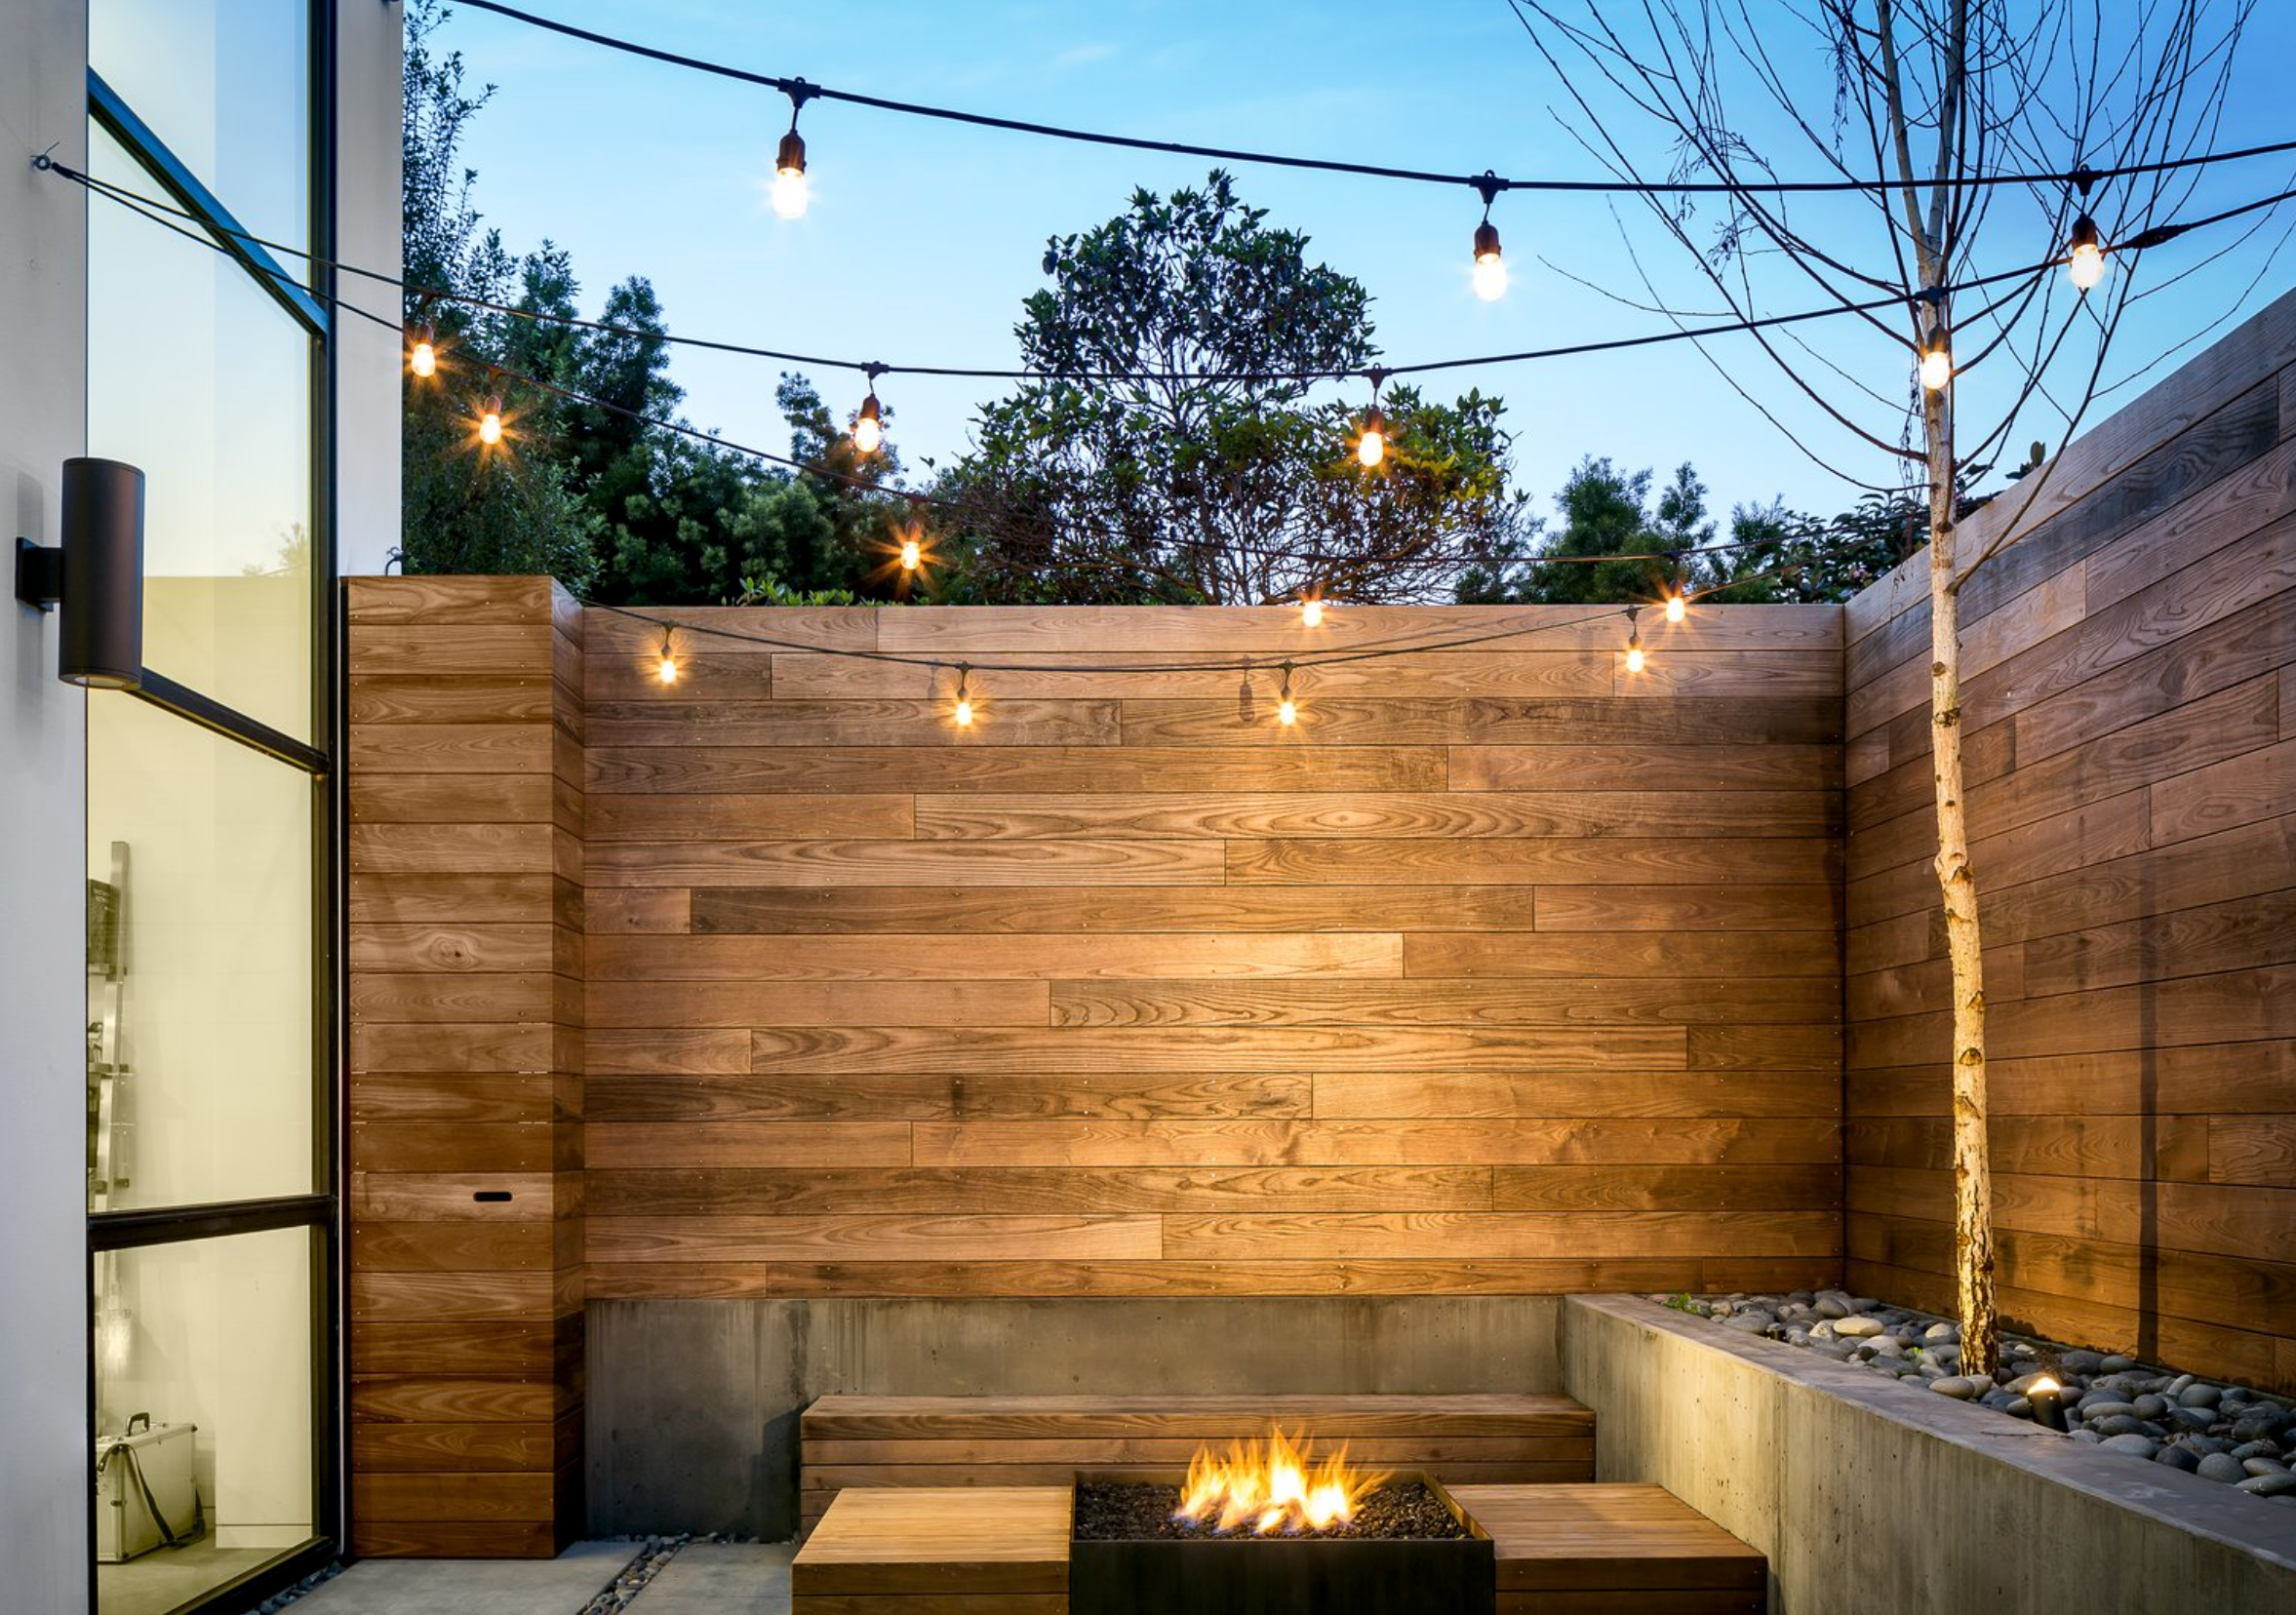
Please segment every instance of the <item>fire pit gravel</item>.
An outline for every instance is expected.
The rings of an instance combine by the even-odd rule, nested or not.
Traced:
[[[1249,1535],[1244,1531],[1220,1532],[1207,1526],[1185,1523],[1175,1517],[1181,1492],[1177,1485],[1147,1482],[1092,1481],[1076,1486],[1073,1535],[1079,1541],[1204,1540]],[[1323,1529],[1286,1533],[1297,1539],[1459,1540],[1471,1534],[1422,1480],[1401,1479],[1380,1484],[1364,1498],[1353,1517]]]

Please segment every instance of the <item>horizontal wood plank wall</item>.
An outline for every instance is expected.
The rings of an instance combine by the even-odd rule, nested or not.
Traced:
[[[587,612],[587,1293],[598,1298],[1474,1293],[1804,1285],[1841,1274],[1841,610],[1726,608],[1648,626],[1649,672],[1623,671],[1624,622],[1575,610],[1337,608],[1312,632],[1291,610],[676,611],[677,682],[658,680],[659,630],[608,611]],[[1298,727],[1275,725],[1276,677],[1204,665],[1498,631],[1515,639],[1300,671]],[[1118,657],[1173,663],[1170,672],[975,672],[976,726],[951,722],[952,673],[821,654],[833,647],[1065,670]]]
[[[543,578],[360,579],[348,583],[350,763],[349,1385],[352,1549],[365,1556],[550,1556],[581,1533],[582,1201],[582,733],[579,608]]]
[[[2296,1392],[2296,298],[2284,299],[2068,451],[2045,484],[2027,533],[1964,584],[1965,733],[1969,810],[1986,948],[1995,1188],[2003,1310],[2013,1320],[2073,1341],[2127,1350],[2200,1372]],[[1919,560],[1848,607],[1848,1256],[1853,1288],[1951,1308],[1947,968],[1934,885],[1927,711],[1926,562]],[[1963,525],[1962,550],[1980,554],[2020,513],[2026,495],[2013,490]]]

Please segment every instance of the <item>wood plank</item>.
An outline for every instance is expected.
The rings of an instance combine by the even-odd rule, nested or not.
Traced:
[[[602,796],[589,808],[587,837],[592,844],[614,842],[805,840],[818,836],[825,826],[834,826],[841,835],[868,839],[907,839],[914,830],[911,796],[883,794],[813,795],[688,796]]]
[[[1163,982],[1145,984],[1058,981],[1050,989],[1050,1024],[1059,1028],[1237,1025],[1266,1027],[1343,1025],[1397,1027],[1560,1025],[1581,1022],[1673,1025],[1725,1022],[1740,1024],[1833,1022],[1841,1016],[1840,985],[1825,979],[1735,980],[1693,977],[1662,981],[1589,979],[1503,983],[1486,980]]]
[[[1661,1259],[1518,1261],[1264,1262],[930,1263],[689,1264],[670,1269],[632,1265],[599,1266],[586,1277],[588,1297],[596,1300],[942,1297],[954,1296],[1190,1298],[1240,1296],[1559,1295],[1589,1291],[1668,1289],[1773,1291],[1819,1287],[1837,1281],[1840,1258],[1706,1258],[1677,1255]]]
[[[1113,1117],[1139,1120],[1169,1117],[1306,1117],[1312,1100],[1311,1079],[1301,1075],[1171,1077],[1112,1073],[1095,1076],[999,1077],[978,1081],[939,1076],[651,1076],[592,1078],[586,1090],[586,1115],[592,1123],[689,1121],[832,1120],[930,1120]]]
[[[1116,1121],[915,1123],[917,1166],[1191,1166],[1624,1163],[1818,1163],[1839,1161],[1839,1128],[1832,1118],[1796,1119],[1382,1122],[1175,1121],[1150,1124]]]
[[[698,1217],[732,1213],[958,1213],[993,1209],[1008,1213],[1250,1210],[1403,1211],[1493,1209],[1492,1169],[1486,1166],[1143,1167],[1085,1169],[1018,1167],[600,1169],[589,1173],[589,1208],[595,1216],[649,1214]],[[1612,1186],[1589,1185],[1574,1191],[1590,1201],[1632,1196],[1634,1184],[1669,1171],[1745,1173],[1749,1180],[1789,1184],[1802,1168],[1521,1168],[1541,1181],[1554,1174],[1597,1173]],[[1514,1191],[1521,1201],[1574,1193],[1566,1185]],[[1824,1171],[1832,1204],[1840,1200],[1839,1169]],[[1719,1201],[1731,1191],[1716,1189],[1699,1193]],[[1508,1209],[1545,1209],[1540,1203],[1522,1203]]]
[[[588,1219],[588,1259],[593,1263],[688,1263],[735,1259],[760,1262],[856,1260],[862,1261],[1154,1260],[1163,1256],[1161,1220],[1151,1216],[1110,1216],[854,1214],[851,1215],[731,1215],[705,1220],[656,1216],[593,1216]]]
[[[693,893],[691,921],[695,933],[883,934],[946,932],[969,946],[982,936],[1000,933],[1088,933],[1143,938],[1178,932],[1206,933],[1205,946],[1216,946],[1216,932],[1257,936],[1272,932],[1380,932],[1518,929],[1531,921],[1530,892],[1522,888],[1354,886],[1223,888],[1084,886],[929,888],[798,887],[701,890]]]
[[[345,610],[348,620],[366,630],[384,625],[422,626],[547,622],[550,614],[550,580],[536,576],[405,576],[358,575],[344,578]]]
[[[1350,1214],[1325,1213],[1165,1215],[1162,1255],[1174,1260],[1517,1260],[1571,1256],[1593,1258],[1663,1256],[1686,1248],[1717,1256],[1827,1257],[1839,1254],[1842,1239],[1839,1217],[1831,1211],[1771,1212],[1755,1219],[1738,1212],[1653,1211]]]
[[[1456,700],[1363,698],[1323,695],[1310,669],[1294,674],[1298,721],[1287,730],[1274,734],[1265,713],[1243,711],[1234,697],[1209,701],[1124,701],[1122,742],[1128,748],[1235,744],[1255,733],[1281,746],[1511,746],[1584,745],[1711,747],[1821,745],[1840,739],[1841,712],[1833,702],[1797,697],[1745,697],[1718,699],[1651,694],[1641,699],[1578,698],[1521,700],[1474,696]]]
[[[1134,935],[880,933],[865,935],[700,934],[671,938],[598,937],[588,951],[592,979],[599,983],[819,981],[958,982],[1322,976],[1393,978],[1404,973],[1404,938],[1392,933],[1261,932],[1243,934]]]
[[[1492,1536],[1500,1589],[1510,1593],[1602,1589],[1643,1591],[1688,1588],[1760,1589],[1766,1583],[1765,1557],[1655,1484],[1605,1484],[1499,1487],[1464,1486],[1452,1489],[1455,1500]]]
[[[1334,752],[1246,746],[1224,748],[1075,747],[794,748],[786,750],[698,747],[631,748],[590,747],[586,762],[585,788],[603,794],[880,793],[1147,791],[1441,790],[1446,786],[1446,761],[1442,747],[1348,748]],[[1785,789],[1807,783],[1788,779]]]
[[[1800,1073],[1718,1073],[1705,1071],[1588,1074],[1564,1072],[1471,1075],[1441,1073],[1320,1073],[1314,1079],[1314,1114],[1321,1119],[1442,1119],[1583,1116],[1594,1117],[1734,1117],[1835,1116],[1840,1108],[1840,1075],[1831,1069]]]
[[[593,982],[587,992],[588,1017],[599,1028],[647,1028],[673,1018],[682,1031],[721,1027],[833,1027],[850,1025],[925,1027],[1045,1026],[1051,987],[1042,981],[870,981],[679,982],[672,996],[655,982]]]
[[[1358,1029],[1225,1027],[1087,1027],[1049,1029],[819,1028],[762,1029],[751,1036],[751,1071],[758,1073],[988,1074],[1134,1071],[1248,1073],[1386,1070],[1510,1071],[1526,1062],[1571,1064],[1592,1070],[1660,1070],[1684,1066],[1684,1034],[1681,1028],[1593,1024],[1564,1031],[1538,1027]]]
[[[916,799],[916,835],[926,840],[1144,838],[1458,838],[1604,835],[1635,837],[1721,836],[1805,837],[1838,831],[1839,798],[1827,791],[1754,792],[1722,801],[1706,792],[1451,792],[1220,794],[1107,793],[1054,797],[1040,795],[927,795]]]
[[[1474,841],[1234,840],[1225,843],[1228,884],[1326,884],[1642,886],[1647,885],[1830,884],[1837,878],[1840,847],[1830,839],[1643,840],[1569,838],[1522,838]],[[1189,844],[1131,843],[1135,846],[1184,846]],[[1055,843],[1065,847],[1095,844]]]
[[[975,1487],[957,1500],[917,1489],[871,1488],[840,1496],[801,1548],[790,1568],[793,1599],[831,1595],[1029,1593],[1065,1594],[1071,1492],[1067,1486],[1024,1487]]]
[[[1563,790],[1615,792],[1681,791],[1824,791],[1841,786],[1841,755],[1838,745],[1655,746],[1558,744],[1519,746],[1464,744],[1449,748],[1449,786],[1461,791],[1519,791]]]
[[[1224,877],[1219,844],[1179,841],[1065,841],[953,843],[851,840],[796,842],[606,843],[590,849],[588,879],[600,886],[735,886],[1007,885],[1219,885]]]
[[[907,1396],[830,1394],[816,1398],[801,1415],[802,1438],[812,1440],[866,1440],[945,1436],[976,1439],[1044,1437],[1222,1438],[1239,1431],[1255,1432],[1270,1421],[1361,1438],[1474,1437],[1586,1438],[1594,1434],[1594,1414],[1577,1401],[1558,1394],[1193,1394],[1185,1396],[1081,1395]]]
[[[1073,689],[1063,700],[1022,700],[995,693],[994,676],[983,676],[975,701],[975,722],[969,729],[956,727],[948,698],[846,699],[821,701],[777,697],[773,699],[591,701],[588,715],[591,744],[614,747],[678,746],[699,742],[716,746],[799,747],[904,747],[940,744],[974,746],[1024,745],[1042,747],[1112,745],[1121,741],[1120,702],[1104,698],[1079,698]]]
[[[1612,935],[1560,931],[1472,932],[1415,931],[1404,937],[1405,974],[1411,978],[1549,979],[1599,978],[1662,979],[1709,975],[1747,979],[1811,978],[1837,980],[1841,964],[1838,941],[1830,932],[1628,932]]]

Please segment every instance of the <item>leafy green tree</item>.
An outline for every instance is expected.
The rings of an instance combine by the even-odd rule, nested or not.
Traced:
[[[1391,451],[1368,474],[1352,457],[1355,405],[1311,402],[1300,374],[1368,371],[1376,361],[1367,293],[1356,280],[1308,257],[1306,235],[1268,225],[1265,212],[1241,203],[1230,176],[1215,170],[1203,187],[1161,196],[1138,189],[1125,212],[1091,230],[1051,240],[1044,263],[1053,285],[1027,297],[1017,331],[1023,368],[1039,374],[980,413],[974,451],[940,479],[936,492],[962,508],[943,528],[968,560],[963,584],[979,599],[1253,603],[1314,591],[1362,601],[1447,596],[1459,568],[1502,545],[1517,506],[1508,492],[1499,401],[1473,394],[1445,407],[1401,387],[1385,396]]]

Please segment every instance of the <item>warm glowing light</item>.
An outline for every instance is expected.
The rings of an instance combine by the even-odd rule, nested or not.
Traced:
[[[1314,628],[1320,626],[1324,618],[1324,606],[1321,600],[1311,596],[1301,602],[1301,620],[1303,627]]]
[[[1629,646],[1626,655],[1626,667],[1629,672],[1638,674],[1644,671],[1646,664],[1646,653],[1639,642]]]
[[[1498,231],[1486,219],[1475,232],[1473,285],[1477,295],[1484,301],[1494,301],[1504,296],[1508,286],[1508,274],[1501,252]]]
[[[806,213],[810,198],[806,170],[806,148],[802,137],[793,129],[781,138],[777,153],[774,177],[771,191],[772,206],[778,217],[784,219],[795,219]]]
[[[2027,1396],[2053,1396],[2061,1393],[2062,1387],[2050,1376],[2043,1374],[2034,1381],[2028,1389]]]
[[[427,324],[421,330],[410,350],[408,363],[411,374],[419,378],[429,378],[436,374],[437,357],[434,332]]]
[[[1953,378],[1955,374],[1949,342],[1941,328],[1922,351],[1920,363],[1920,379],[1925,389],[1932,392],[1943,390]]]
[[[1627,611],[1630,633],[1625,657],[1625,668],[1631,674],[1640,674],[1645,669],[1646,656],[1639,635],[1639,627],[1636,621],[1639,609],[1630,607]]]
[[[1297,718],[1296,703],[1292,697],[1287,694],[1281,696],[1278,708],[1278,722],[1285,727],[1295,726]]]
[[[968,670],[961,670],[952,716],[957,726],[961,728],[970,728],[974,717],[973,705],[970,695]]]
[[[1681,593],[1670,593],[1665,600],[1664,609],[1665,619],[1670,623],[1682,623],[1686,618],[1686,601]]]
[[[2105,252],[2100,232],[2093,219],[2084,213],[2077,218],[2071,234],[2068,265],[2071,281],[2078,291],[2084,294],[2100,284],[2106,269]]]
[[[679,668],[670,635],[666,631],[658,653],[657,672],[660,683],[665,686],[674,685],[679,675]]]
[[[1375,404],[1366,414],[1357,447],[1357,457],[1364,468],[1375,468],[1383,462],[1386,451],[1386,421],[1380,409]]]
[[[502,416],[502,406],[499,397],[490,397],[481,415],[478,426],[478,436],[481,443],[490,447],[500,445],[504,436],[504,424]]]
[[[1280,1430],[1273,1430],[1267,1442],[1233,1443],[1224,1457],[1203,1448],[1193,1458],[1174,1518],[1183,1523],[1222,1532],[1249,1531],[1254,1534],[1323,1530],[1346,1522],[1384,1477],[1348,1466],[1345,1447],[1318,1461],[1307,1438],[1295,1443]]]
[[[865,454],[877,453],[883,441],[882,410],[873,389],[865,399],[852,427],[852,441],[857,451]]]
[[[916,571],[922,564],[922,551],[920,539],[914,537],[909,537],[902,540],[899,549],[899,565],[903,571]]]
[[[973,709],[970,698],[960,696],[955,704],[953,715],[956,723],[959,727],[970,727],[973,720]]]

